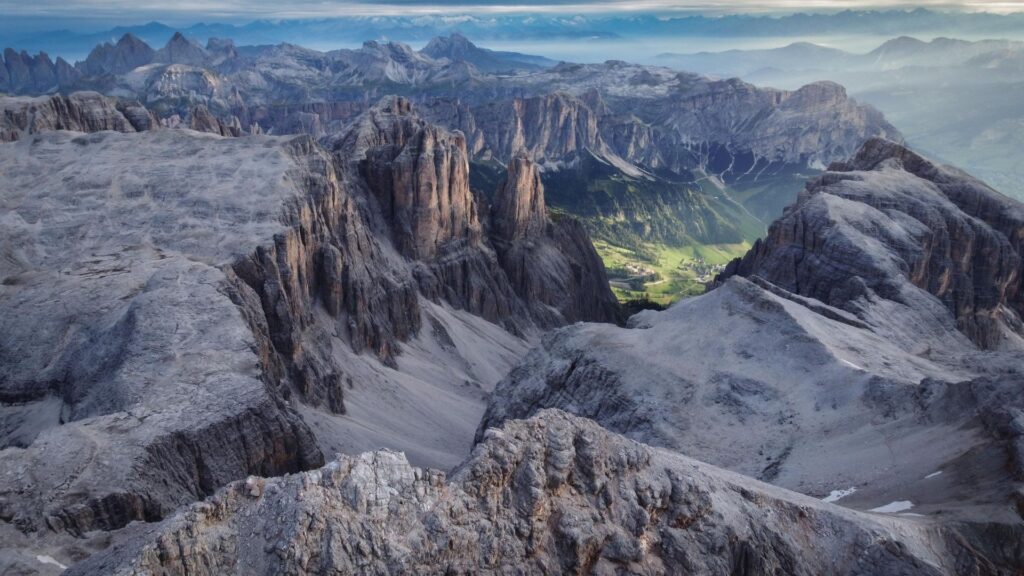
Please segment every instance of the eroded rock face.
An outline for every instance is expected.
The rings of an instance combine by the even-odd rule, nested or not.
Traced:
[[[1024,313],[1024,288],[1020,279],[1024,265],[1024,206],[960,171],[934,164],[897,143],[875,138],[867,142],[849,162],[833,164],[825,174],[809,183],[795,205],[769,228],[769,234],[742,259],[732,262],[721,277],[757,275],[782,288],[863,315],[869,302],[880,297],[909,307],[929,298],[917,292],[923,290],[943,304],[955,320],[956,327],[981,348],[1024,347],[1022,317]]]
[[[389,234],[401,255],[423,264],[414,271],[422,293],[430,299],[441,299],[522,333],[536,323],[549,326],[576,320],[615,321],[617,306],[607,284],[602,265],[582,228],[569,222],[553,226],[545,212],[542,187],[533,164],[523,156],[509,173],[509,181],[497,192],[495,209],[488,214],[469,187],[468,153],[464,136],[430,124],[415,115],[409,102],[401,98],[387,98],[364,115],[353,128],[332,146],[338,156],[354,163],[377,201],[384,220],[382,230]],[[533,271],[526,270],[530,257]]]
[[[582,419],[547,410],[531,420],[508,423],[502,430],[493,429],[448,482],[441,473],[410,467],[401,454],[383,451],[343,457],[319,470],[279,479],[252,478],[230,485],[213,498],[71,569],[70,574],[356,573],[370,574],[419,573],[608,573],[879,574],[993,573],[1019,563],[1018,551],[971,547],[976,540],[972,527],[931,529],[909,520],[880,520],[753,481],[669,452],[634,443]]]
[[[580,320],[618,322],[620,313],[614,295],[607,289],[608,281],[603,264],[593,247],[588,235],[579,222],[570,218],[550,219],[546,211],[543,186],[536,166],[524,152],[513,158],[509,165],[506,179],[495,195],[491,213],[491,233],[499,260],[517,294],[534,310],[534,315],[547,327]]]
[[[123,132],[131,132],[151,130],[159,126],[156,117],[140,104],[106,97],[94,92],[76,92],[68,96],[58,95],[32,98],[28,97],[0,97],[0,143],[17,140],[26,135],[55,130],[66,130],[82,132],[94,132],[108,130]]]
[[[512,158],[508,167],[506,180],[496,193],[492,212],[493,232],[497,238],[507,242],[513,242],[532,239],[542,235],[548,222],[542,183],[535,165],[524,152]]]
[[[358,128],[350,133],[337,149],[350,158],[360,158],[360,170],[377,199],[391,227],[392,239],[399,251],[408,258],[429,260],[435,258],[445,245],[461,241],[479,245],[481,230],[475,198],[468,188],[468,158],[464,137],[429,124],[412,113],[411,102],[401,98],[389,98],[365,114]]]

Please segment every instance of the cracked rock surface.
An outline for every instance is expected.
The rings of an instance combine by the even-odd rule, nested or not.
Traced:
[[[548,409],[528,420],[508,422],[502,429],[489,430],[468,460],[447,481],[442,473],[411,467],[401,454],[384,451],[340,458],[317,470],[275,479],[252,478],[231,484],[211,498],[155,526],[141,526],[128,540],[72,568],[69,574],[295,574],[354,573],[369,574],[470,573],[796,574],[994,574],[1020,561],[1020,549],[980,546],[970,528],[930,527],[910,520],[855,512],[749,479],[668,451],[651,448],[613,434],[590,421]]]

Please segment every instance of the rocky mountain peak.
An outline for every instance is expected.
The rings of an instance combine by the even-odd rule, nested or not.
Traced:
[[[848,99],[846,88],[837,83],[829,81],[818,81],[803,86],[794,92],[790,93],[788,97],[792,102],[797,103],[800,108],[805,110],[817,107],[832,107],[837,106]]]
[[[443,58],[448,58],[452,60],[463,60],[471,51],[480,50],[477,46],[471,42],[468,38],[457,32],[453,32],[447,37],[440,36],[432,38],[428,43],[420,52],[436,59]]]
[[[540,174],[535,164],[524,151],[520,151],[509,161],[506,180],[497,192],[492,210],[492,222],[496,236],[507,241],[517,241],[542,235],[548,220]]]
[[[794,206],[770,226],[767,237],[758,241],[747,255],[729,265],[723,275],[758,276],[789,291],[850,311],[878,324],[892,321],[885,316],[871,318],[865,302],[881,298],[902,307],[934,310],[981,348],[1024,348],[1024,289],[1020,280],[1024,265],[1024,207],[963,172],[934,163],[897,142],[872,137],[847,162],[832,163],[827,172],[810,182]],[[942,331],[938,324],[930,330]]]
[[[208,61],[208,55],[205,49],[197,43],[187,38],[180,32],[175,32],[166,45],[155,53],[154,57],[154,61],[172,64],[183,64],[195,66],[202,66]]]
[[[392,239],[402,254],[414,259],[430,259],[437,255],[447,243],[459,240],[477,242],[481,233],[474,196],[469,189],[469,157],[464,136],[430,124],[415,115],[408,99],[388,96],[366,113],[343,144],[351,158],[359,158],[359,169],[379,201],[391,227]]]
[[[40,52],[34,56],[23,50],[19,52],[9,47],[4,50],[2,70],[0,74],[0,91],[16,93],[34,93],[51,91],[58,88],[58,72],[56,66],[45,52]]]
[[[79,66],[83,74],[90,75],[113,74],[123,74],[153,61],[156,55],[156,51],[143,41],[130,33],[126,33],[114,44],[106,43],[98,45]]]

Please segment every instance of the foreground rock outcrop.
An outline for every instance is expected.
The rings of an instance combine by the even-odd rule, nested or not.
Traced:
[[[69,574],[306,574],[334,572],[372,574],[454,573],[551,573],[851,574],[994,574],[1021,564],[1020,549],[981,545],[971,527],[935,529],[912,519],[894,519],[853,512],[732,474],[676,454],[633,443],[586,420],[547,410],[534,418],[489,431],[470,459],[447,481],[440,472],[411,468],[401,454],[383,451],[343,457],[319,470],[277,479],[250,478],[230,485],[214,497],[158,525],[139,529],[131,539],[72,568]]]

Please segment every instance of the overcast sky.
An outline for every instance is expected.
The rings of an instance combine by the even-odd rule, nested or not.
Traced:
[[[183,20],[280,19],[364,15],[381,15],[525,13],[616,13],[636,11],[724,13],[737,12],[759,12],[780,13],[796,11],[860,8],[912,7],[953,8],[977,11],[1004,12],[1024,11],[1024,0],[928,0],[911,3],[893,0],[641,0],[586,1],[576,0],[528,0],[521,2],[498,0],[443,2],[436,0],[399,0],[344,2],[329,0],[97,0],[0,0],[0,14],[16,16],[37,16],[97,18]]]

